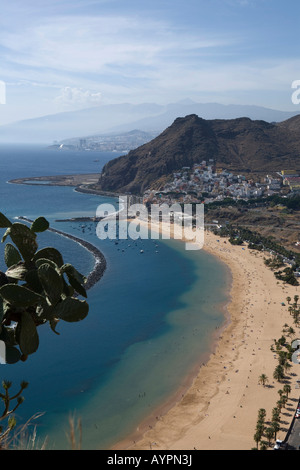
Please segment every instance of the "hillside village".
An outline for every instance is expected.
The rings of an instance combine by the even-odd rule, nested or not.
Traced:
[[[207,203],[215,201],[220,201],[226,198],[239,199],[246,199],[270,196],[275,194],[288,195],[300,191],[300,177],[298,172],[294,170],[283,170],[280,172],[265,175],[260,181],[256,181],[241,174],[234,174],[224,169],[216,169],[214,160],[204,161],[194,164],[193,167],[184,167],[179,171],[174,172],[170,180],[161,187],[159,191],[152,189],[146,190],[143,195],[143,203],[172,203],[173,201],[185,203],[202,202]]]

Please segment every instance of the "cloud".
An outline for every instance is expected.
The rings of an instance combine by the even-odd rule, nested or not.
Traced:
[[[176,60],[177,55],[182,57],[190,51],[200,51],[222,46],[229,39],[219,38],[215,35],[199,34],[192,34],[188,31],[173,28],[166,21],[135,17],[117,16],[103,16],[89,17],[65,16],[41,21],[28,29],[0,32],[0,44],[4,48],[2,56],[9,63],[24,67],[49,69],[73,73],[120,73],[120,67],[154,67],[160,64],[161,59]]]
[[[271,52],[267,47],[261,47],[260,35],[253,37],[252,28],[232,27],[224,21],[211,24],[207,21],[178,21],[177,16],[162,14],[143,15],[141,9],[114,10],[96,9],[93,17],[85,7],[83,14],[66,14],[66,8],[62,11],[62,3],[68,4],[68,0],[55,1],[58,10],[49,15],[39,7],[39,16],[32,6],[33,15],[27,15],[23,25],[19,14],[17,21],[3,22],[0,29],[1,79],[11,83],[22,83],[14,87],[15,99],[34,100],[42,106],[56,106],[61,109],[98,105],[102,102],[153,100],[159,99],[166,102],[177,96],[181,98],[198,94],[216,96],[223,92],[231,102],[237,92],[262,90],[284,90],[297,76],[298,58],[293,59],[294,54],[278,56],[282,48],[276,47],[276,41]],[[234,5],[239,14],[250,11],[242,7],[259,5],[256,0],[222,0],[226,12],[232,13]],[[221,0],[217,0],[212,4],[220,6]],[[82,4],[81,0],[76,0],[77,5]],[[13,85],[8,90],[13,93]],[[108,4],[113,0],[103,1]]]
[[[55,98],[55,102],[60,105],[74,106],[77,107],[77,106],[81,107],[87,105],[92,106],[97,105],[101,102],[102,98],[102,94],[99,92],[92,92],[88,90],[84,90],[80,88],[66,86],[61,90],[59,95]]]
[[[252,5],[255,1],[256,0],[226,0],[226,4],[227,3],[231,6],[236,7],[234,6],[239,6],[243,7]]]

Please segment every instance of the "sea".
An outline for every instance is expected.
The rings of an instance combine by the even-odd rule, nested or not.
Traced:
[[[64,151],[51,149],[43,145],[2,145],[0,147],[0,211],[13,222],[19,215],[34,219],[40,216],[46,217],[52,227],[88,241],[100,249],[107,261],[107,268],[101,280],[88,291],[89,315],[78,323],[59,322],[56,329],[59,334],[55,334],[47,324],[39,327],[40,344],[37,352],[29,356],[25,362],[20,361],[14,364],[0,364],[0,378],[12,382],[11,393],[16,393],[22,380],[29,382],[28,388],[23,391],[24,402],[16,411],[17,426],[21,426],[28,421],[28,441],[32,433],[36,432],[35,446],[50,449],[70,449],[70,419],[76,424],[81,423],[81,432],[76,431],[76,438],[82,449],[109,449],[120,441],[130,437],[149,416],[156,416],[191,379],[212,348],[214,337],[225,321],[225,311],[231,279],[227,267],[216,258],[203,250],[187,251],[182,241],[161,239],[113,240],[100,240],[96,233],[96,222],[74,222],[65,220],[76,217],[95,216],[98,205],[105,203],[111,204],[118,208],[118,199],[77,192],[74,188],[43,185],[26,185],[9,183],[15,178],[70,174],[99,173],[105,163],[119,155],[112,152]],[[38,235],[39,248],[51,245],[61,251],[65,262],[71,263],[86,276],[93,268],[95,260],[92,254],[76,242],[51,232],[45,232]],[[0,242],[0,270],[5,271],[4,244]],[[0,238],[6,229],[0,229]]]

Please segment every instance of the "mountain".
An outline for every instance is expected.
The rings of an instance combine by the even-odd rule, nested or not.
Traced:
[[[255,120],[259,119],[269,122],[279,122],[295,116],[297,113],[280,111],[257,106],[241,105],[224,105],[216,103],[198,103],[187,99],[179,102],[163,105],[152,103],[132,104],[128,103],[101,105],[76,111],[59,113],[16,122],[8,125],[0,126],[0,142],[25,143],[45,143],[50,144],[56,141],[93,135],[128,132],[137,129],[143,131],[160,133],[167,127],[179,116],[194,114],[201,116],[205,119],[231,119],[246,116]]]
[[[109,191],[130,192],[139,194],[169,175],[185,166],[191,166],[204,160],[214,159],[217,168],[225,168],[233,172],[253,174],[264,174],[285,169],[293,169],[300,170],[300,114],[280,123],[272,123],[261,120],[252,120],[247,117],[226,120],[224,119],[206,120],[193,114],[182,118],[178,118],[156,138],[123,156],[110,161],[104,166],[99,181],[99,189]]]
[[[190,100],[184,100],[177,103],[172,103],[167,105],[163,108],[162,112],[154,116],[148,116],[143,118],[136,122],[131,123],[132,127],[147,131],[155,131],[159,129],[162,131],[167,127],[171,125],[174,120],[179,116],[183,116],[195,114],[205,119],[233,119],[246,116],[253,120],[263,120],[269,122],[280,122],[288,119],[298,114],[297,112],[292,112],[276,110],[258,106],[250,105],[225,105],[217,103],[197,103]],[[121,131],[126,131],[128,127],[126,123],[121,125],[116,126],[114,130]]]
[[[131,126],[130,122],[136,122],[145,117],[154,116],[160,114],[164,109],[162,106],[150,103],[145,103],[137,105],[126,103],[121,104],[103,105],[71,112],[66,112],[44,116],[37,118],[19,121],[8,125],[0,126],[0,142],[25,143],[43,143],[50,144],[57,141],[89,135],[113,132],[115,127],[128,124],[128,131],[136,128],[136,126]]]

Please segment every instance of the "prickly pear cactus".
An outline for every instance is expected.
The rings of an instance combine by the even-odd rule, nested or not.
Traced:
[[[9,236],[12,243],[8,242],[5,247],[4,254],[4,259],[6,266],[5,272],[0,271],[0,340],[6,344],[6,359],[8,363],[16,362],[20,359],[25,360],[27,356],[36,352],[39,346],[38,326],[48,322],[53,331],[57,334],[56,328],[58,321],[75,322],[82,320],[87,316],[89,308],[87,301],[79,299],[78,296],[87,297],[85,286],[86,278],[81,274],[69,263],[64,263],[61,253],[53,247],[48,247],[38,250],[37,233],[45,231],[49,228],[49,223],[45,218],[39,217],[29,226],[18,222],[12,223],[0,212],[0,228],[6,229],[2,239],[4,243]]]

